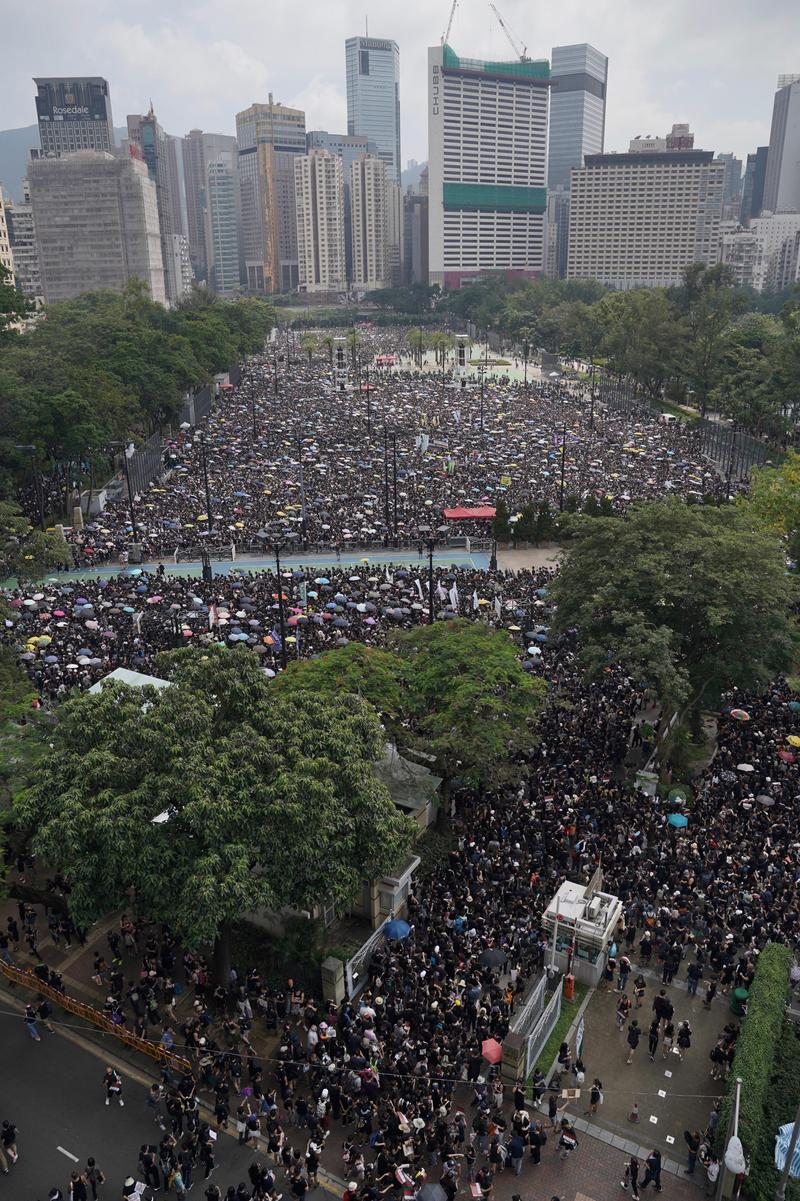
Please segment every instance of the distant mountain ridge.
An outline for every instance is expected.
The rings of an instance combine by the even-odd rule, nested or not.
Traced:
[[[29,149],[39,147],[38,125],[33,124],[26,127],[0,131],[0,184],[6,197],[18,201],[22,201],[22,182],[26,174]],[[118,142],[127,136],[127,128],[115,128],[115,136]]]

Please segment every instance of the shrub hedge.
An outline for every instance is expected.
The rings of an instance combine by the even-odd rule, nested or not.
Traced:
[[[769,943],[760,954],[748,1001],[747,1013],[738,1042],[727,1093],[718,1127],[718,1148],[720,1155],[724,1154],[726,1131],[735,1093],[735,1078],[741,1077],[742,1083],[739,1123],[739,1133],[746,1156],[754,1158],[764,1138],[774,1141],[774,1130],[767,1131],[767,1109],[773,1075],[783,1047],[784,1012],[787,995],[791,957],[790,949],[781,944]],[[767,1196],[760,1191],[755,1193],[756,1181],[751,1176],[745,1188],[749,1196]]]

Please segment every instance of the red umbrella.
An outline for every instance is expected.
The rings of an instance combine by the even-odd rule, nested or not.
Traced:
[[[778,751],[778,757],[785,762],[790,763],[795,763],[795,755],[790,752],[784,750]]]
[[[483,1041],[482,1046],[482,1054],[484,1059],[493,1064],[497,1064],[502,1060],[503,1052],[502,1044],[492,1037]]]

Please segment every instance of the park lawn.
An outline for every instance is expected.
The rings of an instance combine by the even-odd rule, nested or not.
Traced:
[[[564,1000],[559,1018],[548,1039],[537,1062],[534,1066],[534,1071],[538,1069],[546,1074],[556,1057],[560,1046],[564,1040],[582,1002],[589,991],[589,986],[576,981],[574,989],[574,998],[572,1002]]]

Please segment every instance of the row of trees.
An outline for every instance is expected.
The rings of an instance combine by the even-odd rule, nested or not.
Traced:
[[[9,325],[11,312],[0,332],[3,353],[0,368],[0,485],[7,493],[29,457],[14,446],[33,446],[37,466],[76,464],[113,440],[148,436],[176,416],[186,392],[203,386],[213,375],[262,346],[275,318],[271,305],[253,298],[226,303],[199,289],[171,311],[151,301],[139,281],[132,281],[123,293],[91,293],[48,308],[32,329],[19,333]],[[14,303],[6,282],[0,278],[0,310]]]
[[[480,330],[495,330],[518,343],[609,364],[613,370],[632,376],[653,399],[664,394],[696,406],[704,414],[709,407],[732,417],[744,430],[777,437],[800,417],[800,401],[795,384],[800,366],[800,302],[788,297],[778,313],[756,311],[758,299],[736,287],[728,267],[696,264],[686,268],[681,286],[668,289],[645,288],[613,293],[593,281],[511,280],[495,276],[448,295],[443,301],[452,315],[475,322]]]

